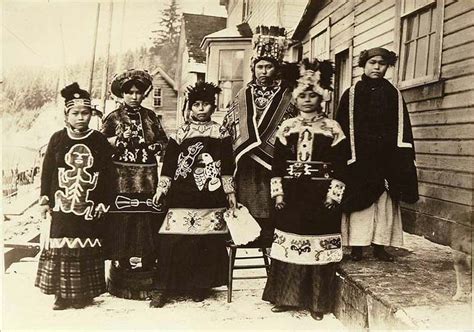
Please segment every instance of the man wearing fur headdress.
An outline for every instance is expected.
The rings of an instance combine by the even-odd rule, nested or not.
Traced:
[[[271,207],[270,188],[270,174],[276,131],[282,121],[297,114],[291,102],[291,93],[285,81],[281,79],[281,72],[284,54],[288,45],[284,28],[259,26],[253,37],[253,46],[254,52],[251,62],[252,80],[235,97],[224,120],[224,124],[231,134],[233,141],[233,148],[236,161],[236,181],[238,201],[246,206],[262,227],[262,236],[271,240],[273,230],[269,221]]]

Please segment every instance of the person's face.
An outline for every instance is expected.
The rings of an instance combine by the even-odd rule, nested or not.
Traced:
[[[256,80],[259,85],[267,86],[272,84],[276,73],[276,69],[273,63],[269,61],[265,60],[259,60],[255,65],[255,74]]]
[[[364,67],[364,74],[368,77],[373,79],[382,78],[384,77],[386,72],[388,68],[388,65],[385,59],[381,56],[374,56],[374,57],[369,58]]]
[[[311,90],[307,90],[303,92],[302,92],[297,96],[296,101],[296,105],[299,110],[300,111],[304,113],[311,113],[315,111],[320,111],[321,109],[321,105],[322,97],[318,94],[315,92]]]
[[[133,86],[132,86],[129,91],[123,92],[123,99],[126,105],[127,105],[133,108],[140,106],[144,98],[144,94],[137,87]]]
[[[70,109],[66,115],[66,121],[74,128],[80,131],[84,131],[84,130],[88,129],[89,123],[91,119],[92,112],[90,108],[85,106],[74,106],[74,107]]]
[[[193,102],[191,106],[191,115],[193,119],[197,121],[204,122],[209,121],[214,110],[214,105],[206,101],[205,101],[198,100]]]

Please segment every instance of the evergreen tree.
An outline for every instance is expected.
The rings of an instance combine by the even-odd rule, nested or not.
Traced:
[[[154,45],[150,49],[151,54],[158,57],[160,64],[166,72],[173,76],[175,71],[175,61],[177,54],[180,30],[181,16],[176,0],[170,0],[164,9],[160,11],[160,20],[158,23],[158,28],[152,31],[152,35],[151,39]]]

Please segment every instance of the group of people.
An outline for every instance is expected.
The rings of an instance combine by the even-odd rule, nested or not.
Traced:
[[[51,215],[50,237],[41,253],[36,284],[44,293],[57,295],[53,309],[80,308],[92,303],[93,298],[105,292],[104,259],[110,259],[118,269],[131,270],[131,257],[141,257],[142,269],[154,271],[154,287],[150,307],[162,308],[176,291],[185,292],[195,301],[204,301],[211,288],[226,285],[228,258],[226,243],[230,238],[224,215],[244,205],[262,228],[261,235],[255,240],[270,249],[271,266],[262,299],[273,304],[272,312],[282,312],[298,308],[306,308],[317,321],[332,310],[336,267],[343,257],[342,246],[352,246],[351,259],[358,261],[363,258],[362,247],[372,245],[376,259],[389,262],[394,260],[384,246],[402,246],[400,202],[415,203],[418,195],[413,139],[407,109],[399,90],[384,78],[387,68],[395,64],[397,56],[392,52],[380,47],[364,51],[359,55],[359,66],[363,68],[362,79],[343,93],[334,119],[327,117],[326,104],[331,98],[333,67],[332,62],[306,59],[297,64],[282,62],[287,45],[284,28],[260,26],[253,36],[252,81],[235,96],[222,125],[212,120],[220,88],[213,83],[198,82],[186,92],[186,122],[167,138],[155,113],[140,105],[152,87],[152,78],[143,70],[129,70],[114,78],[110,91],[123,100],[123,105],[105,117],[101,132],[87,128],[91,115],[90,95],[75,83],[60,91],[65,100],[65,128],[52,136],[44,159],[40,204],[43,216]],[[163,164],[158,168],[158,155]]]

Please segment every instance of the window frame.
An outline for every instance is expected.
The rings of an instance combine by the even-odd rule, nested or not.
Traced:
[[[154,87],[153,90],[153,107],[155,108],[159,108],[163,107],[163,91],[162,87]],[[157,91],[159,91],[159,96],[156,95]],[[157,104],[157,100],[159,100],[159,105]]]
[[[233,52],[240,51],[243,53],[242,62],[242,71],[244,71],[245,61],[245,49],[237,48],[226,48],[222,49],[219,49],[217,55],[218,53],[218,64],[219,64],[217,68],[217,83],[219,87],[221,86],[221,82],[228,81],[230,81],[232,85],[236,82],[242,82],[242,88],[245,84],[244,80],[244,76],[242,72],[242,78],[240,79],[236,79],[232,78],[224,80],[222,80],[220,76],[222,72],[222,66],[220,66],[221,56],[222,52]],[[223,95],[223,88],[222,91],[218,94],[216,104],[218,108],[219,111],[222,111],[227,112],[228,108],[224,107],[220,107],[220,102]],[[233,96],[232,98],[231,96],[231,102],[232,100]]]
[[[393,49],[398,50],[399,57],[394,69],[394,81],[400,89],[407,89],[439,81],[441,76],[441,67],[442,45],[444,21],[444,0],[426,0],[424,4],[405,12],[405,1],[396,1],[396,5],[395,48]],[[402,70],[405,70],[403,60],[406,51],[405,42],[406,30],[402,31],[405,20],[416,15],[420,12],[424,11],[428,8],[435,8],[435,14],[432,19],[432,23],[436,28],[437,37],[435,39],[435,51],[433,55],[433,60],[434,72],[431,74],[406,80],[402,80]],[[405,0],[409,2],[413,0]]]
[[[330,43],[331,39],[330,34],[331,34],[330,29],[330,18],[328,17],[319,23],[311,29],[313,31],[310,31],[311,35],[310,40],[310,58],[312,59],[316,58],[315,52],[314,51],[314,47],[315,39],[323,34],[327,34],[325,35],[326,41],[326,46],[325,53],[326,57],[322,59],[318,57],[318,60],[329,60],[330,58],[330,48],[331,50]]]

